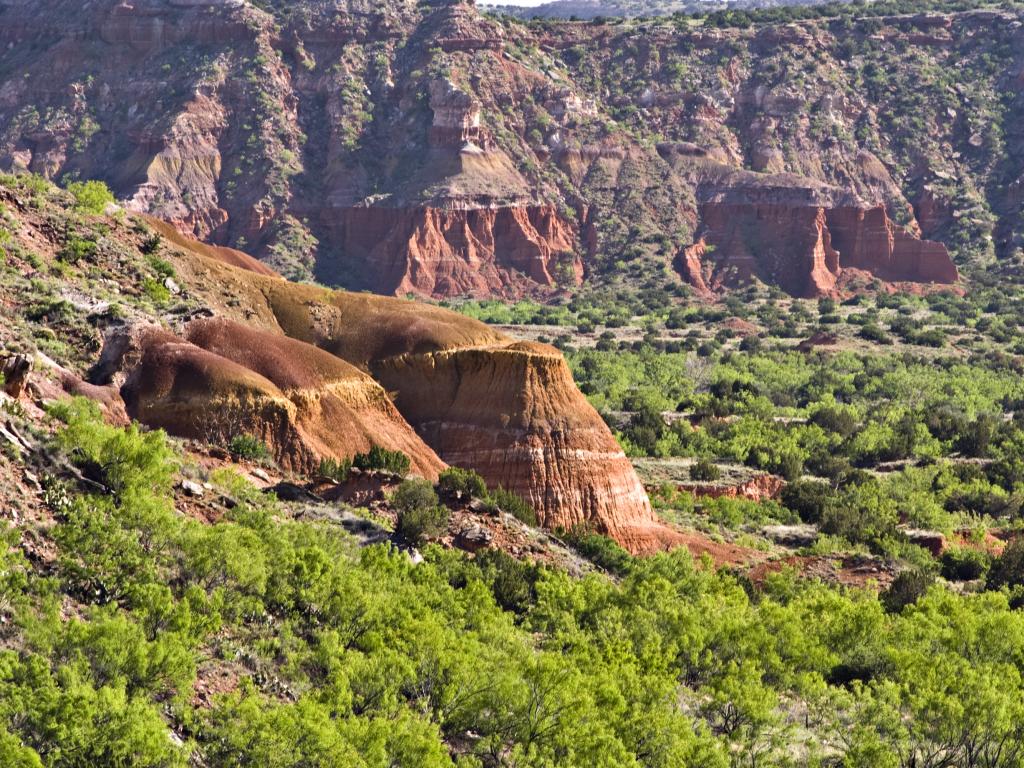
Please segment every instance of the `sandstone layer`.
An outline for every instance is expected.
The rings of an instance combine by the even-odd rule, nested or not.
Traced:
[[[281,467],[294,471],[314,473],[323,458],[344,459],[377,445],[409,455],[414,472],[432,478],[445,466],[401,417],[380,385],[351,365],[311,345],[224,319],[205,319],[188,324],[184,339],[162,330],[146,330],[133,342],[138,349],[121,390],[130,417],[176,435],[222,445],[238,435],[249,434],[266,444]]]
[[[276,414],[303,400],[296,393],[322,388],[341,374],[327,374],[330,359],[382,384],[409,429],[444,462],[478,471],[490,485],[509,488],[533,505],[546,528],[569,528],[582,524],[608,534],[633,551],[646,552],[673,545],[677,535],[658,521],[638,477],[602,419],[577,389],[562,355],[550,346],[517,342],[481,323],[448,310],[401,299],[329,290],[248,272],[196,251],[176,263],[184,281],[204,294],[214,312],[243,316],[267,330],[247,332],[223,321],[196,321],[187,328],[187,340],[200,358],[189,370],[209,365],[199,353],[227,361],[234,389],[242,385],[259,394],[258,401],[267,411],[268,434],[287,420]],[[294,421],[304,433],[306,445],[327,444],[315,421],[299,407]],[[156,404],[167,401],[174,389],[161,380],[147,389]],[[285,376],[295,355],[303,363],[297,374]],[[160,354],[171,355],[182,342],[175,340]],[[210,387],[210,374],[201,373],[202,387]],[[221,390],[236,391],[214,381]],[[313,346],[324,358],[311,354]]]
[[[757,279],[778,286],[795,296],[812,298],[839,295],[847,277],[864,275],[887,282],[949,285],[958,282],[959,274],[944,244],[921,239],[891,220],[883,206],[867,204],[852,194],[822,185],[809,185],[798,179],[768,175],[728,173],[724,179],[709,180],[699,186],[700,240],[682,251],[677,262],[681,273],[699,293],[708,294]]]
[[[346,255],[343,267],[367,276],[366,287],[378,293],[397,295],[413,294],[436,297],[457,296],[518,296],[528,291],[531,285],[555,286],[560,282],[575,286],[580,268],[574,252],[574,234],[555,209],[547,204],[487,208],[438,208],[426,206],[397,209],[377,207],[353,208],[344,211],[335,227]],[[329,275],[335,270],[328,261],[321,270]]]
[[[645,551],[672,542],[672,533],[659,524],[632,466],[600,417],[576,388],[565,360],[556,349],[542,344],[506,342],[497,346],[439,351],[374,360],[372,370],[385,387],[396,392],[396,405],[422,436],[448,463],[475,469],[492,486],[501,486],[516,493],[538,510],[543,526],[554,529],[590,525],[635,551]]]

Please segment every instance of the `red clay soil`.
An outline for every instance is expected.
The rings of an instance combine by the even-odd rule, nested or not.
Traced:
[[[880,591],[888,587],[896,577],[896,572],[884,563],[874,559],[861,556],[802,556],[795,555],[761,563],[750,570],[747,575],[754,584],[761,585],[770,574],[778,573],[786,569],[793,569],[802,577],[820,580],[827,583],[856,588],[873,588]]]
[[[768,555],[761,551],[733,544],[715,541],[700,533],[695,531],[682,532],[676,531],[678,537],[675,543],[686,547],[694,558],[699,560],[706,555],[711,559],[715,567],[738,567],[749,566],[763,561]]]
[[[211,245],[184,234],[172,224],[151,216],[140,214],[145,221],[165,239],[184,249],[200,254],[224,264],[242,269],[265,276],[279,277],[275,271],[263,262],[256,259],[241,251],[226,247]]]

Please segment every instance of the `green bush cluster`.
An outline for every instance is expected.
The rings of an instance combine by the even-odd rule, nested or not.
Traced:
[[[318,469],[318,474],[322,477],[326,478],[338,483],[342,483],[348,480],[352,466],[352,459],[346,459],[338,460],[331,458],[325,458],[320,461]]]
[[[367,453],[357,453],[352,460],[352,466],[363,471],[384,471],[401,476],[408,474],[411,464],[410,458],[400,451],[393,451],[374,445]]]
[[[107,206],[116,202],[114,195],[103,181],[92,180],[84,182],[76,181],[67,185],[67,190],[74,198],[74,208],[81,212],[94,215],[99,215],[105,212]]]
[[[578,527],[568,531],[558,532],[570,546],[590,561],[610,573],[618,575],[625,575],[631,568],[633,559],[629,552],[608,537],[594,532],[586,527]]]
[[[431,537],[436,537],[446,532],[449,516],[449,510],[441,504],[433,486],[428,480],[416,479],[405,480],[392,494],[390,500],[397,513],[396,533],[411,544],[417,544]]]
[[[97,244],[95,240],[88,237],[82,237],[75,234],[71,234],[66,239],[64,244],[58,254],[58,258],[63,262],[67,264],[76,264],[83,260],[88,261],[92,259],[97,250]]]
[[[536,512],[531,505],[515,493],[500,487],[490,491],[486,500],[493,508],[511,515],[525,524],[536,527],[539,523]]]
[[[462,496],[472,499],[486,499],[488,495],[487,487],[482,477],[474,471],[456,467],[448,467],[439,475],[438,487],[441,493],[446,496]]]
[[[510,514],[528,525],[537,526],[538,522],[536,512],[530,504],[516,494],[501,487],[489,491],[483,478],[474,471],[456,467],[449,467],[439,476],[438,489],[445,498],[463,497],[481,501],[493,511],[500,511]]]
[[[837,589],[784,574],[770,575],[754,598],[747,583],[723,571],[696,566],[685,551],[634,560],[586,534],[578,542],[620,577],[578,576],[489,552],[474,557],[427,546],[422,564],[381,545],[357,551],[338,526],[289,519],[273,499],[219,473],[239,503],[215,525],[179,515],[169,498],[178,459],[162,433],[107,427],[93,407],[77,402],[53,410],[64,422],[55,445],[87,480],[84,486],[71,485],[52,534],[54,561],[45,568],[23,557],[14,531],[0,545],[0,759],[19,766],[128,765],[158,768],[189,765],[348,766],[355,768],[480,768],[491,765],[707,767],[790,764],[793,754],[830,755],[836,764],[899,767],[941,754],[945,765],[965,767],[1019,739],[1024,710],[1024,614],[1011,608],[1009,590],[963,595],[909,577],[880,601],[871,591]],[[1011,545],[990,578],[991,586],[1021,584],[1021,546]],[[415,511],[435,504],[432,487],[421,483],[405,487],[398,504]],[[197,704],[198,680],[223,672],[234,682]]]
[[[721,478],[721,471],[718,466],[706,459],[702,458],[697,460],[689,469],[689,475],[691,480],[700,482],[703,481],[715,481]]]
[[[269,458],[270,452],[266,444],[256,436],[246,433],[233,436],[228,444],[228,449],[232,455],[237,459],[244,459],[254,461],[261,461]]]

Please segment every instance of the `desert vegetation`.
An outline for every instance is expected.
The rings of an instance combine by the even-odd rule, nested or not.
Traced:
[[[561,22],[488,13],[458,0],[129,4],[53,2],[44,15],[33,3],[9,3],[0,15],[0,165],[0,264],[0,766],[478,768],[1024,768],[1024,241],[1021,237],[1022,6],[1013,0],[886,0],[773,7],[609,0],[622,18]],[[332,290],[314,280],[391,294],[386,297]]]
[[[1022,583],[1020,547],[1011,548],[992,567],[992,592],[959,596],[936,584],[901,583],[880,598],[866,591],[844,592],[781,572],[757,587],[756,598],[744,578],[694,562],[685,551],[637,560],[592,542],[579,544],[615,567],[618,579],[595,575],[581,579],[495,555],[474,559],[430,546],[420,566],[385,545],[358,551],[338,529],[290,519],[288,508],[227,472],[216,478],[238,501],[226,519],[209,526],[177,514],[169,494],[183,458],[162,434],[105,426],[94,409],[80,402],[53,409],[55,449],[93,479],[88,491],[64,475],[47,479],[47,493],[55,510],[53,567],[43,573],[14,546],[5,553],[0,713],[5,762],[18,765],[105,764],[130,754],[134,765],[173,766],[200,759],[211,764],[421,766],[516,764],[601,765],[740,765],[758,762],[810,764],[793,751],[853,765],[906,765],[926,751],[942,753],[949,764],[969,765],[974,750],[998,757],[994,765],[1015,765],[1021,718],[1021,616],[1012,606],[1012,586]],[[401,508],[424,509],[439,504],[433,488],[413,485],[401,491]],[[75,619],[61,621],[58,595],[75,607]],[[71,706],[76,714],[59,732],[52,727]]]

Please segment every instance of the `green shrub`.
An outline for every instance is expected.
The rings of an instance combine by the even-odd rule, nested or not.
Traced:
[[[475,564],[480,570],[485,581],[489,583],[497,604],[504,609],[520,615],[524,615],[536,600],[536,584],[539,574],[539,568],[535,565],[519,561],[500,549],[486,549],[475,556]]]
[[[524,523],[531,526],[538,526],[537,512],[524,500],[515,493],[500,487],[490,492],[488,501],[496,508],[514,517]]]
[[[143,254],[151,256],[156,254],[161,248],[163,241],[161,235],[158,233],[152,233],[146,237],[140,246],[140,249]]]
[[[438,483],[438,487],[441,493],[450,496],[463,496],[478,499],[487,499],[487,487],[482,477],[474,471],[456,467],[450,467],[441,473]]]
[[[885,609],[891,613],[898,613],[905,607],[915,603],[928,592],[935,580],[934,573],[920,569],[914,569],[901,572],[886,591],[880,596]]]
[[[49,414],[65,424],[56,437],[59,445],[70,453],[72,459],[88,478],[105,486],[118,501],[137,493],[153,494],[169,492],[176,456],[162,431],[142,431],[136,424],[122,430],[105,424],[97,404],[83,397],[53,404],[49,409]]]
[[[785,506],[797,514],[804,523],[818,524],[822,519],[826,509],[833,497],[833,491],[826,483],[810,480],[801,480],[784,486],[780,495],[780,499]]]
[[[449,511],[439,503],[439,499],[431,483],[421,479],[405,480],[393,493],[390,500],[397,512],[396,532],[409,543],[416,544],[427,538],[442,534],[447,528]]]
[[[700,459],[689,468],[689,476],[691,480],[699,482],[707,482],[719,480],[721,476],[721,471],[718,466],[706,459]]]
[[[325,458],[320,461],[318,472],[319,475],[339,483],[344,482],[349,478],[352,465],[352,459],[344,459],[340,461],[330,458]]]
[[[624,575],[632,568],[633,559],[631,555],[615,541],[607,537],[596,533],[586,527],[577,527],[570,531],[560,533],[566,542],[584,557],[610,573],[618,575]]]
[[[987,585],[990,589],[996,589],[1004,587],[1014,588],[1024,586],[1024,538],[1017,538],[1009,543],[1001,555],[994,559],[988,574]]]
[[[170,300],[171,296],[170,290],[164,285],[162,281],[149,277],[143,281],[142,290],[145,295],[156,304],[165,304]]]
[[[844,438],[851,436],[857,429],[859,425],[857,417],[849,409],[836,407],[823,407],[814,412],[809,418],[809,422],[818,426],[827,431],[832,432]]]
[[[951,548],[942,554],[941,561],[941,573],[944,578],[953,581],[970,581],[981,578],[986,575],[991,564],[991,558],[986,552],[965,548]]]
[[[81,212],[97,215],[103,214],[107,206],[115,202],[114,195],[104,182],[96,180],[82,182],[73,182],[67,185],[67,191],[71,193],[75,199],[75,209]]]
[[[408,474],[411,464],[410,458],[400,451],[393,451],[375,445],[366,453],[357,453],[352,460],[352,466],[363,471],[371,471],[375,470],[384,471],[401,476]]]
[[[175,278],[176,272],[171,263],[164,259],[151,255],[147,260],[150,267],[160,278]]]
[[[857,335],[866,340],[882,344],[892,344],[892,339],[877,323],[869,321],[862,326]]]
[[[80,237],[76,235],[70,235],[66,240],[58,255],[59,260],[67,264],[75,264],[84,259],[89,260],[94,256],[97,250],[97,244],[94,240]]]
[[[266,460],[270,454],[266,445],[254,435],[244,433],[235,436],[231,439],[228,445],[228,449],[232,455],[237,459],[244,459],[256,461]]]
[[[0,764],[9,768],[43,768],[43,764],[37,753],[29,747],[24,746],[18,738],[4,729],[0,728]]]
[[[762,341],[758,336],[752,335],[748,335],[741,340],[739,346],[739,351],[750,353],[757,353],[761,350],[763,345]]]

